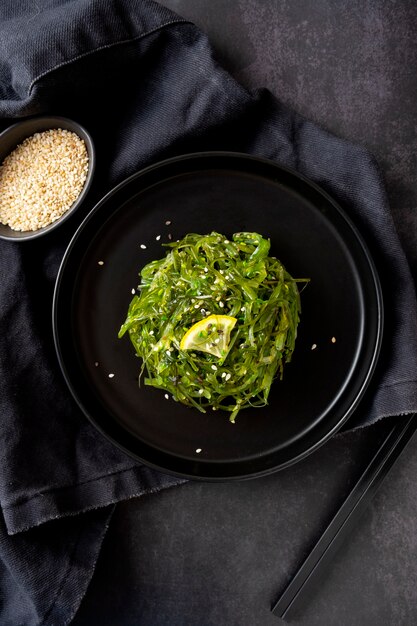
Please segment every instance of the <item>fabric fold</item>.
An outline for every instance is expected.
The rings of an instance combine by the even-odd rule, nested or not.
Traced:
[[[152,8],[143,6],[136,0],[124,0],[122,5],[116,0],[92,2],[88,0],[74,0],[54,3],[39,2],[29,6],[7,3],[3,6],[0,27],[0,107],[5,117],[10,117],[33,114],[32,109],[25,111],[25,106],[32,107],[31,94],[37,82],[52,72],[98,51],[135,41],[170,24],[187,22],[177,15],[164,7],[155,3]]]
[[[33,495],[9,504],[2,504],[2,510],[9,535],[14,535],[53,520],[82,513],[114,504],[127,499],[155,493],[159,490],[184,483],[184,479],[171,476],[167,476],[143,466],[137,464],[130,468],[121,470],[82,482],[76,485],[63,486]]]
[[[0,518],[0,623],[5,626],[54,626],[68,624],[74,616],[84,596],[94,571],[101,546],[110,522],[114,507],[107,507],[72,519],[55,521],[53,531],[46,525],[12,537],[7,535],[3,520]]]

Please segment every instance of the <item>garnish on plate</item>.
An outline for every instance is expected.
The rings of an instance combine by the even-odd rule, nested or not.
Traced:
[[[239,411],[244,408],[266,406],[273,378],[282,377],[284,365],[290,361],[294,350],[300,311],[300,300],[297,282],[307,282],[309,279],[293,279],[278,259],[269,255],[270,241],[257,233],[245,232],[235,233],[231,240],[216,232],[205,235],[189,234],[182,239],[165,245],[169,250],[165,257],[148,263],[140,272],[141,281],[128,309],[127,317],[119,332],[119,338],[127,332],[138,356],[143,359],[139,379],[146,370],[145,384],[159,388],[170,394],[173,399],[204,412],[209,407],[230,412],[230,421],[234,422]]]

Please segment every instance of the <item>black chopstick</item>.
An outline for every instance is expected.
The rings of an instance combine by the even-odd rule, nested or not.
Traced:
[[[272,614],[289,621],[306,596],[310,586],[324,570],[341,544],[371,500],[397,458],[417,428],[417,413],[401,418],[401,422],[392,427],[384,439],[370,462],[308,556],[302,564],[275,604],[272,608]]]

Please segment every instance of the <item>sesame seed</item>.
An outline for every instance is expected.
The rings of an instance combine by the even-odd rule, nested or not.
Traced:
[[[220,269],[219,272],[222,276],[224,273],[224,271]]]
[[[156,241],[159,241],[161,239],[161,235],[157,235],[159,236],[156,236]]]
[[[202,452],[202,449],[201,448],[197,448],[196,451],[197,455],[198,454]]]
[[[201,390],[200,388],[198,392],[201,396],[204,392],[204,389],[201,388]]]
[[[169,400],[169,395],[167,394],[165,394],[164,397],[166,400]]]
[[[172,235],[170,232],[168,235],[168,239],[171,240],[172,240]]]
[[[136,292],[134,288],[133,289],[132,287],[131,293],[133,296]]]
[[[222,378],[226,377],[226,372],[223,372],[221,375]]]
[[[141,244],[140,247],[141,249],[145,249],[148,247],[144,244]]]
[[[166,353],[169,357],[171,355],[171,351],[170,350],[166,350]]]
[[[114,377],[114,373],[109,373],[108,376],[109,378],[113,378]]]
[[[228,372],[225,379],[226,379],[226,381],[230,380],[231,376],[230,372],[229,374]]]
[[[171,221],[170,220],[166,220],[168,221],[165,221],[165,225],[167,226],[171,225]]]
[[[98,367],[99,363],[97,362],[95,362],[94,366],[95,364],[95,367]]]
[[[194,308],[197,309],[200,307],[200,304],[198,303],[194,305]]]
[[[104,265],[104,261],[98,261],[98,265],[103,266]]]
[[[150,332],[149,330],[149,335],[154,335],[154,331],[152,329]]]
[[[311,347],[311,350],[315,350],[317,348],[317,344],[314,343]]]
[[[224,242],[225,244],[229,244],[231,242],[229,240],[225,240]]]
[[[212,370],[216,371],[217,370],[217,366],[216,365],[212,365],[211,368]]]
[[[336,343],[336,338],[333,336],[331,339],[332,344],[333,343]]]
[[[224,308],[224,304],[221,300],[219,303],[219,307],[222,308]]]
[[[61,129],[50,129],[45,131],[36,133],[25,139],[5,158],[0,168],[0,187],[2,192],[0,198],[0,222],[8,225],[15,231],[35,231],[56,221],[69,210],[81,193],[87,177],[89,162],[87,149],[84,141],[74,132]]]
[[[243,305],[240,310],[242,312],[246,311],[245,310],[245,308]]]
[[[204,269],[205,274],[206,273],[208,272],[208,268],[206,266]]]

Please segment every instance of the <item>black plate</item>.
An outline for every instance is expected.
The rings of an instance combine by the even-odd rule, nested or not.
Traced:
[[[308,455],[337,431],[354,411],[372,375],[380,348],[383,321],[382,298],[376,271],[361,236],[337,204],[321,189],[294,172],[265,160],[232,153],[202,153],[171,159],[139,172],[115,188],[92,210],[75,235],[62,262],[55,290],[53,320],[56,347],[63,374],[78,404],[95,426],[119,447],[149,465],[169,473],[210,480],[224,480],[253,477],[280,469]],[[221,411],[202,414],[164,397],[164,392],[143,386],[139,388],[137,381],[140,364],[127,337],[118,341],[117,334],[138,281],[138,270],[146,263],[166,254],[160,243],[179,238],[190,232],[207,233],[214,230],[229,236],[238,231],[256,231],[271,239],[271,250],[295,277],[311,277],[311,282],[302,294],[302,317],[293,361],[285,368],[284,379],[273,384],[268,407],[241,411],[234,426],[228,420],[228,414]]]

